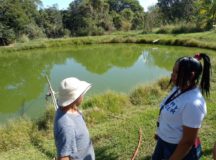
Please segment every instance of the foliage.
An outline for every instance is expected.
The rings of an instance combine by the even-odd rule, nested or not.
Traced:
[[[55,38],[75,36],[91,36],[107,34],[118,31],[143,30],[143,33],[149,33],[155,30],[155,28],[161,28],[157,33],[172,33],[176,34],[183,33],[188,33],[200,31],[210,30],[216,22],[216,0],[181,0],[183,1],[175,0],[159,0],[157,4],[154,6],[149,7],[148,12],[144,12],[143,8],[140,5],[138,0],[76,0],[72,1],[67,10],[58,10],[57,6],[54,5],[47,8],[42,8],[40,0],[26,0],[22,1],[18,0],[1,0],[0,11],[0,45],[8,45],[17,41],[22,42],[26,42],[29,40],[48,37],[49,38]],[[182,25],[169,28],[171,26],[177,24],[186,24],[186,26]]]
[[[182,23],[184,22],[170,25],[165,25],[161,27],[157,30],[154,32],[164,34],[171,34],[169,33],[174,34],[189,33],[200,32],[205,30],[201,28],[199,28],[195,25],[197,24],[191,23]]]
[[[195,11],[194,0],[181,0],[183,1],[175,0],[158,0],[158,5],[163,15],[163,19],[165,23],[173,22],[184,20],[187,22],[191,21],[191,17],[192,19]]]
[[[15,34],[14,30],[9,28],[3,24],[1,22],[0,25],[0,46],[3,45],[7,45],[11,43],[15,40]]]
[[[0,152],[10,150],[19,147],[25,146],[26,144],[26,143],[30,142],[30,136],[29,136],[31,132],[32,124],[32,123],[29,119],[25,118],[21,118],[17,120],[15,121],[17,122],[13,121],[9,122],[7,125],[1,128],[0,129]]]
[[[42,10],[40,10],[40,15],[41,19],[40,19],[39,23],[42,28],[44,28],[44,31],[48,38],[55,38],[62,37],[64,34],[64,30],[62,20],[62,16],[60,12],[58,10],[56,6],[55,6]]]

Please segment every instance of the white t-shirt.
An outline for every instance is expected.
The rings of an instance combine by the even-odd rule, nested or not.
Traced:
[[[169,143],[178,144],[182,137],[183,131],[183,126],[186,126],[192,128],[200,128],[202,122],[204,118],[207,113],[206,103],[199,89],[198,88],[194,88],[182,94],[164,106],[159,119],[160,124],[157,131],[158,136],[163,140]],[[162,102],[160,106],[160,107],[164,104],[166,100],[177,88],[175,86],[174,88],[170,93]]]

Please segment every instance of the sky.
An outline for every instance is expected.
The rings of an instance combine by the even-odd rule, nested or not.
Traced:
[[[68,6],[70,2],[74,1],[72,0],[41,0],[43,4],[43,5],[45,8],[54,5],[52,4],[57,4],[59,9],[67,9]],[[139,1],[141,5],[142,7],[143,5],[144,11],[147,11],[148,6],[149,6],[153,5],[157,3],[157,0],[139,0]]]

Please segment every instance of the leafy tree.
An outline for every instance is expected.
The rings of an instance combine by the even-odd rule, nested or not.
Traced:
[[[30,23],[34,23],[36,18],[38,14],[37,8],[37,4],[41,1],[35,0],[22,0],[24,1],[16,0],[2,0],[0,8],[0,14],[1,16],[0,21],[10,28],[13,28],[14,32],[19,36],[22,32],[26,25]]]
[[[133,30],[139,29],[143,29],[145,18],[145,14],[142,12],[137,12],[134,14],[131,24],[132,22],[132,26],[131,26]]]
[[[119,30],[123,27],[122,26],[123,21],[121,16],[115,12],[113,12],[113,21],[114,27],[118,30]]]
[[[158,6],[156,5],[152,5],[154,6],[150,6],[148,9],[148,11],[145,15],[144,22],[144,32],[151,32],[152,30],[152,28],[156,28],[161,26],[163,22],[162,21],[163,17],[162,19],[162,15]]]
[[[132,22],[133,16],[134,13],[130,10],[132,9],[127,8],[123,10],[122,10],[120,14],[121,14],[124,19],[130,22],[131,20]]]
[[[40,1],[38,0],[1,0],[0,3],[0,19],[1,29],[5,28],[3,29],[5,30],[1,30],[1,35],[3,36],[4,34],[3,43],[8,42],[5,44],[10,43],[14,40],[15,37],[18,38],[24,34],[26,28],[29,24],[33,24],[36,25],[35,21],[37,18],[39,14],[37,8],[37,7],[40,3]]]
[[[194,14],[195,9],[194,2],[196,1],[192,0],[158,0],[158,6],[163,15],[164,22],[167,23],[178,21],[182,21],[183,20],[187,22],[189,22]]]
[[[197,11],[196,14],[196,23],[199,28],[202,28],[208,30],[212,28],[214,23],[215,23],[216,19],[216,0],[197,0],[195,4],[196,4]]]
[[[15,40],[15,35],[14,30],[9,28],[3,24],[1,22],[0,25],[0,46],[2,45],[4,45],[2,46],[7,45],[11,43]]]
[[[139,3],[138,0],[107,0],[107,2],[110,6],[110,11],[114,10],[115,11],[118,13],[125,9],[129,8],[134,12],[142,12],[143,10],[143,9]]]
[[[62,37],[64,34],[64,32],[62,18],[61,12],[56,8],[58,7],[54,5],[54,6],[47,8],[43,10],[40,10],[40,18],[41,18],[40,22],[40,26],[44,28],[44,31],[47,36],[47,37],[52,38]]]

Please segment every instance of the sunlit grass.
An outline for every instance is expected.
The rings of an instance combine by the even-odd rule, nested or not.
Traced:
[[[97,160],[117,160],[130,159],[138,143],[139,134],[139,130],[141,127],[143,133],[142,138],[142,144],[137,159],[142,160],[149,160],[153,151],[156,142],[153,138],[154,133],[156,128],[155,123],[157,118],[159,101],[162,99],[170,88],[166,88],[170,78],[164,78],[151,85],[135,87],[128,95],[109,91],[102,94],[89,97],[82,105],[83,113],[93,140]],[[52,159],[56,154],[53,135],[53,127],[54,109],[51,105],[47,110],[43,117],[36,121],[32,121],[25,118],[9,123],[0,129],[0,159],[10,159],[14,160],[27,159],[40,159],[45,160]],[[216,86],[215,75],[212,80],[212,95],[207,99],[208,107],[208,114],[204,121],[203,126],[200,132],[200,136],[202,141],[204,154],[203,159],[210,160],[212,156],[211,154],[211,150],[215,141],[216,134],[215,130],[216,116],[215,102],[216,94],[215,90]],[[136,105],[133,105],[133,101],[131,99],[135,95],[139,97],[136,101]],[[142,99],[147,99],[147,101],[143,101]],[[216,68],[214,64],[212,68]]]
[[[69,38],[51,39],[43,39],[33,40],[28,42],[22,43],[16,43],[6,47],[0,47],[0,53],[5,53],[12,52],[20,50],[28,50],[40,48],[47,48],[67,46],[74,45],[88,45],[92,44],[115,43],[143,43],[154,44],[173,45],[193,47],[197,47],[209,49],[216,49],[216,32],[214,31],[202,32],[197,33],[179,34],[142,34],[141,31],[132,31],[130,32],[117,32],[110,35],[82,37]]]
[[[98,95],[86,99],[82,105],[83,113],[92,137],[97,159],[99,160],[130,159],[137,145],[139,127],[143,132],[142,144],[137,159],[143,160],[149,160],[154,148],[155,144],[153,137],[155,130],[155,124],[158,113],[158,106],[160,101],[167,93],[171,86],[167,87],[170,78],[164,78],[153,84],[146,86],[139,86],[133,89],[127,94],[116,93],[111,91]],[[56,154],[53,136],[53,127],[54,109],[49,107],[46,113],[38,121],[33,121],[27,118],[22,118],[16,121],[12,121],[0,128],[0,160],[8,159],[13,160],[27,159],[31,160],[36,159],[45,160],[52,159]],[[45,48],[55,46],[78,44],[105,43],[111,42],[114,43],[128,42],[141,43],[151,43],[152,40],[159,39],[158,43],[168,44],[172,44],[197,46],[207,48],[209,47],[215,49],[216,42],[215,41],[216,33],[208,32],[201,33],[174,35],[157,35],[153,34],[143,35],[136,35],[132,37],[123,35],[119,36],[118,35],[106,36],[61,39],[52,41],[44,40],[26,43],[20,46],[8,48],[1,48],[0,52],[4,51],[5,55],[9,51],[34,48],[33,46]],[[213,145],[216,140],[216,100],[216,57],[212,57],[213,72],[211,96],[207,98],[208,113],[204,121],[200,134],[203,145],[204,155],[202,160],[212,160],[211,152]],[[201,35],[205,35],[203,39]]]

